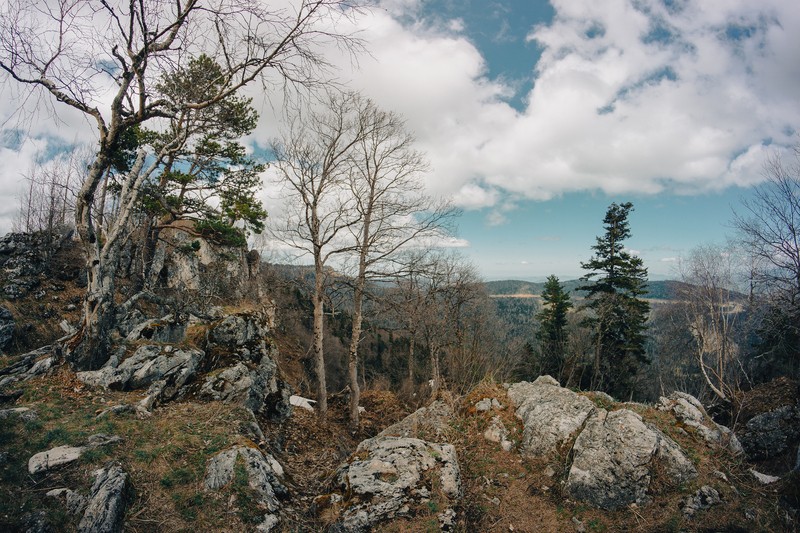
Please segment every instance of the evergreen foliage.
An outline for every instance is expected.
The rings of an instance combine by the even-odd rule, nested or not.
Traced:
[[[548,374],[559,379],[562,372],[567,338],[565,330],[567,325],[567,315],[572,305],[570,297],[555,275],[547,277],[542,293],[543,309],[535,316],[540,323],[540,328],[536,335],[540,343],[543,374]]]
[[[611,203],[603,220],[605,234],[597,239],[593,247],[594,255],[588,262],[581,263],[581,267],[589,272],[581,279],[588,283],[579,289],[587,292],[587,307],[593,312],[586,322],[593,330],[595,353],[593,368],[592,388],[603,390],[619,398],[627,398],[632,394],[635,384],[635,377],[641,365],[648,362],[645,350],[647,317],[650,309],[649,303],[641,298],[647,293],[647,270],[643,265],[642,259],[631,254],[624,249],[623,241],[631,236],[628,218],[634,204],[627,202],[621,204]]]

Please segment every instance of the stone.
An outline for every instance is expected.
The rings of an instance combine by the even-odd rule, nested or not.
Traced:
[[[94,472],[95,480],[91,489],[87,507],[77,529],[79,533],[116,533],[122,531],[129,489],[128,476],[119,465],[110,464]]]
[[[761,473],[753,469],[749,469],[750,472],[754,477],[757,480],[762,484],[771,484],[780,481],[779,477]]]
[[[148,340],[153,342],[166,343],[182,343],[185,339],[187,326],[187,322],[178,320],[171,314],[157,319],[152,319],[146,320],[131,328],[126,337],[126,341],[130,342],[134,342],[138,340]]]
[[[632,503],[641,504],[648,502],[646,494],[651,480],[651,471],[654,459],[662,462],[669,476],[677,483],[696,477],[696,471],[691,463],[682,453],[676,443],[651,426],[646,425],[638,414],[626,409],[609,412],[601,409],[592,414],[573,446],[574,457],[565,486],[566,493],[574,499],[588,502],[594,506],[612,510],[625,507]]]
[[[56,361],[60,359],[62,353],[59,344],[53,344],[32,351],[22,355],[17,362],[4,368],[0,369],[0,389],[16,382],[26,381],[38,376],[45,374],[54,366]]]
[[[118,443],[122,441],[121,437],[102,434],[97,434],[89,437],[86,444],[82,446],[74,446],[62,445],[34,455],[28,460],[28,470],[30,474],[37,474],[51,469],[55,467],[67,464],[76,461],[84,453],[89,450],[108,445]]]
[[[64,504],[68,512],[73,515],[78,515],[84,512],[87,504],[87,498],[77,492],[66,488],[59,488],[51,490],[46,493],[47,497],[52,497],[61,500]]]
[[[0,353],[6,351],[10,346],[13,339],[15,328],[15,322],[12,313],[5,307],[0,306]]]
[[[313,404],[317,401],[295,395],[291,395],[289,399],[291,405],[297,407],[304,409],[310,412],[314,412]]]
[[[699,434],[709,445],[725,447],[734,454],[740,454],[744,451],[738,438],[726,427],[716,423],[707,413],[701,403],[692,395],[675,391],[668,397],[661,397],[657,406],[659,410],[671,412],[679,421]]]
[[[739,438],[748,458],[752,460],[760,460],[767,459],[784,454],[800,441],[800,404],[782,406],[771,411],[757,415],[747,422],[744,428],[739,434]]]
[[[237,460],[242,459],[248,478],[248,485],[259,494],[260,502],[268,511],[258,530],[263,531],[270,531],[278,525],[278,519],[275,514],[280,508],[280,499],[288,498],[288,490],[281,480],[285,475],[283,468],[270,454],[264,453],[257,449],[245,446],[237,446],[219,453],[210,459],[206,469],[206,474],[204,480],[204,487],[206,491],[216,491],[233,481]]]
[[[708,509],[713,506],[722,503],[720,496],[716,489],[708,485],[704,485],[685,501],[682,511],[685,518],[690,519],[699,511]]]
[[[450,429],[449,425],[453,415],[453,410],[447,403],[439,400],[419,409],[402,420],[386,428],[377,435],[380,436],[411,437],[425,437],[431,440],[437,440],[445,436]]]
[[[343,511],[333,527],[334,531],[362,531],[374,527],[379,523],[400,515],[413,504],[417,505],[429,500],[429,492],[420,490],[428,483],[434,484],[430,490],[443,496],[449,504],[442,512],[449,515],[448,511],[459,501],[462,495],[460,471],[454,446],[447,444],[439,444],[408,437],[378,436],[361,442],[350,462],[340,466],[337,476],[339,488],[343,495]]]
[[[508,396],[516,407],[516,416],[522,420],[524,426],[521,450],[524,454],[531,456],[546,456],[556,453],[560,447],[569,443],[577,434],[587,419],[596,409],[593,403],[588,399],[560,386],[558,382],[549,376],[540,376],[534,383],[524,382],[511,385],[508,390]]]

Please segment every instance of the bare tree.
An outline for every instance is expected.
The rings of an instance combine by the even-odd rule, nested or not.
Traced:
[[[685,283],[677,290],[688,328],[692,335],[697,363],[706,384],[719,399],[726,402],[731,400],[741,368],[739,353],[740,349],[735,337],[743,307],[741,294],[736,291],[736,257],[732,250],[718,246],[709,245],[694,248],[680,266],[682,279]]]
[[[398,272],[398,263],[405,257],[400,250],[424,239],[432,241],[447,234],[445,225],[454,212],[447,203],[438,202],[425,194],[421,177],[428,167],[423,155],[413,148],[414,138],[406,130],[404,122],[398,115],[378,109],[372,101],[353,94],[355,121],[363,132],[353,149],[350,159],[349,186],[358,223],[350,227],[354,244],[353,307],[352,326],[348,360],[348,370],[350,393],[350,422],[353,427],[358,427],[360,391],[358,376],[358,348],[361,340],[365,291],[368,280],[394,278]]]
[[[312,257],[314,264],[314,295],[313,344],[318,414],[323,419],[327,414],[327,393],[324,348],[324,315],[326,278],[328,274],[328,263],[331,258],[352,251],[354,246],[348,230],[359,222],[352,195],[346,192],[351,151],[365,135],[363,124],[358,122],[357,103],[352,94],[339,95],[331,94],[324,111],[312,113],[307,119],[297,116],[281,140],[273,142],[272,149],[276,158],[274,165],[288,199],[288,212],[286,218],[271,229],[274,237],[302,254]]]
[[[114,322],[114,272],[122,241],[130,231],[131,222],[143,183],[152,177],[170,152],[179,150],[185,139],[179,136],[166,140],[155,155],[140,147],[130,168],[121,179],[118,214],[101,239],[95,223],[94,207],[98,192],[127,135],[144,123],[150,124],[206,109],[257,79],[267,82],[269,73],[275,74],[279,82],[306,85],[317,83],[326,61],[317,52],[324,40],[352,46],[353,40],[336,34],[323,22],[348,13],[348,3],[342,0],[299,0],[293,9],[270,9],[257,0],[142,0],[134,2],[77,0],[9,0],[0,9],[0,67],[10,79],[31,91],[41,91],[56,101],[82,113],[98,127],[97,153],[82,183],[76,202],[76,227],[87,257],[88,285],[81,331],[70,346],[74,363],[82,367],[96,367],[107,359],[110,330]],[[178,102],[153,96],[156,83],[202,52],[214,58],[222,67],[220,79],[210,80],[211,91],[195,90],[196,97]]]

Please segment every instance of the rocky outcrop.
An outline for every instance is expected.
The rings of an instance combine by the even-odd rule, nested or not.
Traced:
[[[660,397],[658,409],[671,412],[679,421],[702,437],[709,445],[714,446],[726,447],[732,452],[736,454],[742,453],[742,445],[734,434],[726,427],[718,424],[709,416],[700,402],[694,397],[688,394],[675,391],[668,397]]]
[[[280,508],[280,500],[288,497],[288,491],[282,481],[284,471],[280,464],[270,455],[263,453],[257,449],[245,446],[238,446],[222,452],[212,457],[207,466],[204,481],[204,487],[206,491],[216,491],[231,483],[234,479],[237,461],[241,458],[247,477],[249,486],[259,494],[260,502],[268,511],[258,529],[262,531],[271,531],[279,522],[277,514]]]
[[[13,339],[15,328],[15,323],[13,315],[7,308],[0,306],[0,353],[5,352],[10,346]]]
[[[210,328],[207,338],[207,350],[213,366],[231,364],[210,373],[205,379],[200,390],[201,397],[216,401],[240,403],[255,413],[263,414],[274,420],[281,421],[286,419],[291,415],[290,388],[279,377],[272,346],[268,345],[266,340],[269,324],[266,318],[256,314],[230,315],[219,321]]]
[[[759,414],[748,421],[743,430],[738,433],[741,443],[748,457],[752,460],[758,460],[771,458],[784,454],[797,444],[800,439],[800,404],[786,405],[765,413]]]
[[[78,533],[114,533],[122,531],[125,511],[129,489],[128,476],[119,465],[112,464],[95,471],[95,480],[93,484],[86,509],[78,527]]]
[[[78,372],[77,378],[89,385],[117,390],[133,390],[147,388],[158,382],[159,393],[157,398],[163,400],[174,398],[185,384],[195,376],[205,353],[194,349],[178,349],[170,345],[145,345],[138,348],[133,355],[119,363],[117,357],[112,357],[101,370]]]
[[[341,492],[334,500],[341,501],[342,511],[332,531],[366,531],[379,523],[397,516],[410,515],[414,506],[424,505],[438,495],[444,496],[444,501],[437,502],[437,507],[444,509],[439,518],[441,524],[452,522],[452,508],[458,501],[462,494],[460,471],[454,446],[447,444],[436,444],[413,438],[384,436],[366,440],[359,445],[352,461],[340,467],[337,476],[338,488]]]
[[[89,450],[95,449],[99,447],[122,442],[121,438],[117,436],[111,436],[103,434],[97,434],[89,437],[86,444],[81,446],[69,446],[65,445],[56,447],[46,451],[35,454],[28,460],[28,472],[31,474],[36,474],[44,472],[53,468],[73,462],[80,458],[82,454]]]
[[[188,321],[176,319],[174,315],[170,314],[161,318],[145,320],[130,328],[126,336],[126,341],[131,342],[139,340],[147,340],[160,343],[179,343],[185,340],[186,332]]]
[[[47,491],[46,495],[61,501],[68,512],[73,515],[78,515],[83,513],[87,505],[87,498],[77,492],[67,488],[58,488]]]
[[[453,416],[453,410],[447,403],[437,400],[428,406],[422,407],[402,420],[386,428],[377,435],[381,437],[393,436],[398,437],[414,437],[435,440],[445,439]]]
[[[698,511],[705,510],[721,503],[722,501],[717,490],[710,486],[705,485],[696,491],[694,495],[687,498],[683,505],[682,512],[685,518],[689,519],[693,518]]]
[[[659,462],[664,466],[669,477],[676,484],[694,478],[697,474],[693,465],[683,454],[677,444],[655,428],[645,423],[639,415],[626,409],[609,412],[599,408],[586,422],[585,427],[575,441],[573,449],[574,456],[564,490],[572,497],[604,509],[617,509],[633,503],[642,504],[647,502],[647,493],[655,464]]]
[[[15,363],[4,368],[0,369],[0,388],[5,387],[16,382],[23,381],[45,374],[55,365],[57,360],[61,358],[61,348],[57,345],[49,345],[30,352],[24,355]]]
[[[532,383],[522,382],[511,385],[508,390],[508,396],[516,408],[516,416],[522,420],[524,428],[521,449],[524,454],[532,456],[541,456],[555,453],[574,439],[588,417],[596,409],[593,403],[588,399],[560,386],[556,380],[549,376],[541,376]]]

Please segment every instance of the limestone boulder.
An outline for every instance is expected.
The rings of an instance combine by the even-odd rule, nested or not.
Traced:
[[[595,405],[588,399],[560,386],[558,382],[549,376],[541,376],[532,383],[524,382],[511,385],[508,390],[508,397],[516,408],[516,415],[523,423],[523,437],[521,445],[521,452],[530,456],[546,456],[557,452],[560,447],[567,445],[574,439],[586,420],[596,409]]]
[[[438,503],[444,506],[440,522],[444,524],[453,523],[454,509],[462,495],[461,476],[455,448],[449,444],[439,444],[408,437],[379,436],[362,442],[349,462],[340,467],[337,474],[338,493],[334,499],[340,503],[342,509],[332,531],[367,531],[392,518],[409,514],[411,507],[427,504],[437,493],[446,500]]]
[[[675,391],[668,397],[660,397],[658,409],[670,412],[682,423],[700,436],[711,446],[718,446],[725,447],[735,454],[740,454],[743,450],[739,439],[726,427],[716,423],[707,413],[702,404],[692,395]]]
[[[119,465],[110,464],[94,472],[95,478],[84,514],[78,526],[78,533],[116,533],[123,530],[125,510],[129,494],[130,487],[127,474]]]
[[[99,447],[118,443],[122,441],[121,437],[102,434],[97,434],[89,437],[85,445],[75,446],[62,445],[43,452],[37,453],[30,458],[28,464],[28,470],[30,474],[38,474],[63,465],[76,461],[85,452]]]
[[[739,438],[748,458],[752,460],[761,460],[779,456],[787,452],[800,441],[800,404],[785,405],[771,411],[757,415],[748,421],[743,430],[739,431]]]
[[[584,428],[576,439],[572,452],[574,457],[565,486],[566,493],[571,497],[605,509],[618,509],[634,503],[641,505],[648,501],[647,493],[653,474],[655,463],[660,462],[671,480],[676,484],[696,477],[697,473],[693,465],[680,450],[677,444],[655,428],[645,423],[639,415],[627,409],[622,409],[610,412],[598,408],[587,420]]]
[[[26,381],[38,376],[48,373],[56,364],[61,357],[61,347],[55,344],[43,347],[24,354],[18,361],[4,368],[0,369],[0,389],[16,382]]]
[[[7,308],[0,306],[0,353],[5,352],[10,346],[13,339],[15,328],[15,323],[13,315]]]

